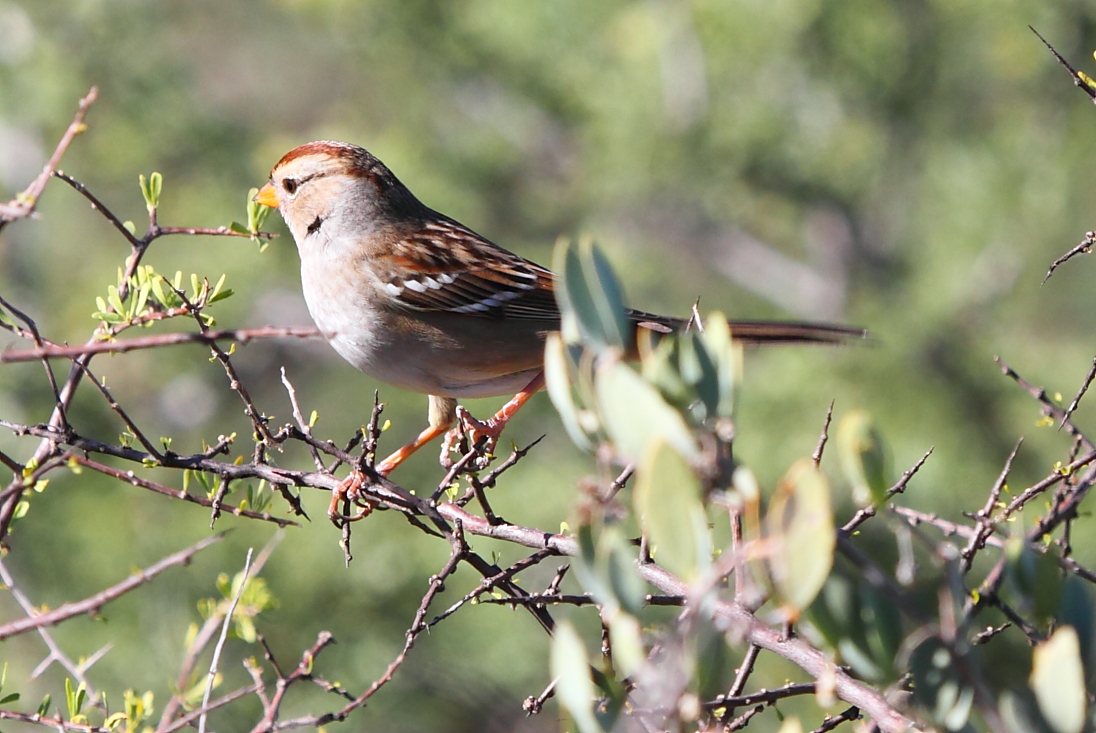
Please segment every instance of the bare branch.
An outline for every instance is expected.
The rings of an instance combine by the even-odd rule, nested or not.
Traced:
[[[135,573],[125,580],[81,601],[63,604],[49,612],[0,625],[0,640],[43,627],[55,625],[69,618],[85,614],[96,614],[103,606],[145,583],[168,568],[180,565],[186,565],[194,555],[209,546],[222,540],[225,533],[219,533],[204,539],[188,548],[172,554],[142,571]]]
[[[315,338],[323,335],[318,329],[310,327],[287,327],[265,326],[255,328],[210,330],[202,332],[173,333],[107,341],[93,341],[81,346],[61,346],[53,345],[30,349],[0,352],[0,363],[13,363],[33,361],[41,359],[72,359],[82,356],[103,353],[118,354],[136,350],[157,348],[190,343],[209,345],[218,341],[234,341],[243,345],[255,339],[278,338]]]
[[[220,658],[236,608],[249,580],[253,552],[253,548],[249,547],[241,579],[238,587],[225,614],[219,639],[214,649],[201,706],[207,709],[217,672]],[[207,718],[208,713],[204,712],[199,718],[198,729],[199,733],[205,733]]]
[[[816,468],[820,466],[821,461],[824,449],[828,440],[828,432],[832,419],[835,401],[831,399],[824,421],[821,433],[817,444],[815,450],[811,456]]]
[[[5,204],[0,204],[0,230],[7,222],[30,216],[34,212],[40,196],[54,171],[60,163],[61,159],[76,136],[88,129],[84,121],[87,110],[97,98],[98,91],[97,87],[92,87],[84,98],[80,100],[78,110],[42,171],[27,188],[11,201]]]

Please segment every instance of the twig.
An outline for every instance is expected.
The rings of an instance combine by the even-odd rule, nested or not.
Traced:
[[[926,453],[909,469],[903,473],[902,477],[891,487],[885,492],[885,498],[889,498],[904,491],[909,482],[921,468],[935,449],[931,446]],[[876,514],[876,508],[873,504],[860,508],[856,513],[840,530],[843,535],[850,536],[859,526]]]
[[[627,465],[609,485],[604,493],[600,498],[602,503],[607,503],[613,499],[627,484],[627,483],[634,474],[637,465],[633,463]]]
[[[530,716],[539,714],[543,707],[544,703],[554,695],[557,680],[552,680],[546,687],[540,695],[534,697],[530,696],[523,701],[522,707],[526,714]]]
[[[826,733],[833,730],[843,723],[863,718],[858,707],[852,706],[836,716],[828,716],[822,724],[810,733]]]
[[[1083,382],[1081,387],[1066,411],[1058,428],[1060,430],[1078,407],[1080,401],[1093,381],[1096,377],[1096,358],[1094,358],[1093,363]]]
[[[220,656],[227,638],[229,628],[232,623],[232,617],[249,579],[249,575],[253,552],[253,548],[249,548],[239,586],[225,615],[219,639],[214,649],[202,702],[202,709],[208,708],[210,698],[219,664]],[[199,718],[198,727],[198,733],[205,733],[207,718],[207,713],[203,712]]]
[[[257,686],[253,684],[238,689],[204,705],[199,709],[191,712],[179,718],[166,727],[157,728],[157,733],[170,733],[192,725],[194,721],[202,718],[211,712],[247,695],[257,691]]]
[[[828,440],[828,431],[831,424],[835,400],[831,400],[824,421],[820,437],[812,457],[815,467],[819,467],[824,449]]]
[[[215,505],[211,499],[139,478],[131,471],[124,471],[110,467],[74,453],[69,460],[86,467],[137,487],[153,491],[160,494],[192,503],[211,509]],[[294,521],[273,516],[268,513],[261,513],[235,507],[227,507],[220,507],[235,515],[275,523],[281,528],[288,526],[301,526]]]
[[[1074,69],[1054,48],[1051,44],[1029,25],[1029,29],[1043,42],[1063,67],[1067,69],[1073,78],[1075,85],[1081,88],[1096,104],[1096,87],[1093,86],[1086,77]]]
[[[310,327],[286,327],[265,326],[245,329],[221,329],[198,332],[170,333],[106,341],[93,341],[80,346],[44,346],[33,349],[13,350],[0,352],[0,363],[15,363],[33,361],[41,359],[71,359],[83,356],[103,353],[118,354],[136,350],[158,348],[183,344],[196,343],[208,345],[217,341],[234,341],[243,345],[255,339],[278,338],[313,338],[324,335],[317,329]]]
[[[143,433],[133,421],[128,414],[114,398],[112,394],[102,381],[97,378],[84,363],[77,361],[73,363],[78,365],[107,402],[112,411],[116,413],[131,433],[155,459],[156,463],[162,462],[164,456]]]
[[[55,625],[69,618],[85,614],[95,614],[107,603],[150,581],[154,577],[170,567],[187,564],[194,555],[209,546],[223,539],[224,532],[203,539],[188,548],[172,554],[143,570],[133,574],[125,580],[81,601],[63,604],[57,608],[39,615],[21,619],[0,625],[0,640],[35,629]]]
[[[1037,496],[1043,493],[1049,488],[1061,482],[1078,469],[1096,461],[1096,450],[1093,450],[1064,467],[1056,470],[1040,481],[1030,486],[1014,498],[1003,511],[1001,519],[1006,519],[1024,506]],[[1077,487],[1077,492],[1081,491],[1083,487]]]
[[[1086,232],[1083,240],[1065,254],[1056,259],[1050,266],[1041,284],[1045,284],[1057,267],[1076,256],[1080,254],[1089,254],[1096,243],[1096,232]]]
[[[429,588],[423,597],[411,625],[406,632],[404,646],[382,675],[369,686],[365,691],[339,711],[319,716],[312,725],[319,726],[332,722],[345,720],[352,711],[362,706],[379,690],[390,681],[401,666],[414,645],[419,635],[430,627],[424,621],[430,605],[438,593],[442,590],[445,580],[456,571],[459,564],[469,552],[463,538],[463,533],[458,522],[458,528],[451,537],[452,547],[451,556],[440,572],[431,579]],[[259,733],[262,729],[257,726],[253,733]]]
[[[39,198],[53,172],[75,137],[87,129],[84,119],[88,108],[97,98],[98,88],[93,86],[85,96],[80,100],[78,110],[42,171],[23,192],[10,202],[0,205],[0,230],[8,222],[29,216],[34,212]]]
[[[514,607],[536,605],[540,606],[555,605],[572,605],[577,607],[596,605],[597,601],[591,596],[587,594],[572,594],[546,593],[535,593],[525,596],[510,596],[502,598],[490,597],[480,597],[477,602],[481,604],[508,606]],[[661,594],[646,594],[643,599],[644,605],[680,607],[686,605],[686,598],[682,596],[676,596]]]
[[[36,630],[50,652],[31,673],[31,679],[36,679],[55,661],[62,665],[77,681],[84,684],[90,699],[96,699],[97,695],[93,686],[85,673],[112,645],[108,644],[93,655],[94,659],[90,658],[77,664],[68,657],[44,627],[40,627]],[[26,614],[31,618],[39,611],[16,584],[6,566],[0,561],[0,579]]]
[[[426,624],[428,628],[433,626],[455,613],[458,609],[496,587],[503,582],[509,580],[522,571],[537,565],[548,557],[555,554],[547,550],[540,550],[527,557],[520,560],[498,574],[489,577],[485,577],[477,587]],[[533,596],[520,599],[524,601],[533,598]]]
[[[117,733],[117,729],[101,726],[74,723],[63,720],[58,712],[57,717],[51,718],[36,714],[23,713],[6,709],[0,709],[0,719],[12,720],[25,723],[51,727],[59,731],[78,733]]]
[[[737,670],[736,676],[726,697],[731,698],[739,696],[744,689],[747,681],[752,672],[757,659],[761,650],[759,646],[751,644],[748,649],[743,661]]]
[[[289,688],[299,680],[312,680],[325,690],[349,698],[350,696],[338,687],[316,677],[312,673],[315,659],[322,650],[335,642],[333,635],[327,631],[321,631],[314,645],[304,652],[296,668],[288,675],[283,675],[263,639],[263,645],[266,652],[266,657],[271,663],[278,677],[274,696],[268,701],[264,701],[264,718],[252,729],[252,733],[261,733],[278,729],[313,725],[314,716],[307,716],[297,721],[284,721],[280,724],[275,723],[282,703]],[[258,686],[262,678],[255,671],[253,675]]]
[[[999,357],[994,357],[995,362],[999,365],[1004,375],[1012,379],[1023,389],[1043,405],[1043,414],[1060,422],[1069,434],[1081,442],[1084,449],[1090,451],[1096,449],[1095,445],[1069,420],[1064,411],[1053,402],[1043,388],[1036,387],[1025,380],[1013,369]]]
[[[1009,455],[982,508],[975,514],[974,518],[978,523],[978,528],[960,554],[959,568],[961,573],[966,574],[971,569],[975,554],[984,547],[985,541],[993,531],[994,525],[990,518],[1011,471],[1013,462],[1023,442],[1021,437],[1012,451]]]
[[[298,403],[295,388],[289,380],[284,365],[280,370],[281,380],[287,392],[291,405],[293,415],[301,432],[307,435],[311,436],[311,426],[304,419]],[[308,443],[308,448],[313,458],[317,470],[324,471],[326,468],[322,460],[318,451],[314,445]]]
[[[207,344],[213,355],[222,366],[229,379],[229,388],[238,394],[245,406],[245,413],[250,419],[258,437],[257,442],[265,442],[272,445],[276,442],[268,429],[266,416],[259,411],[241,380],[227,353],[219,347],[215,340],[211,340]],[[191,303],[186,294],[179,289],[171,287],[191,313],[200,331],[204,333],[209,330],[201,312],[203,304],[197,304]]]
[[[185,703],[181,695],[190,685],[191,676],[200,656],[212,639],[221,623],[221,608],[229,599],[217,604],[217,609],[208,617],[188,645],[174,685],[175,692],[164,707],[157,731],[162,731],[172,726],[175,712]],[[270,539],[253,561],[251,569],[251,577],[258,577],[274,550],[284,538],[284,531],[278,530]]]
[[[980,632],[973,637],[972,642],[975,645],[981,645],[986,643],[994,637],[1012,626],[1012,622],[1007,621],[1001,625],[996,627],[991,626],[987,627],[984,631]]]
[[[0,304],[18,318],[23,321],[26,326],[26,333],[19,333],[25,337],[29,335],[36,347],[42,347],[45,342],[33,320],[25,313],[0,296]],[[67,424],[67,419],[64,413],[65,408],[62,402],[55,374],[48,360],[44,359],[42,361],[54,399],[56,407],[60,412],[61,425]],[[8,328],[5,324],[0,323],[0,327]]]
[[[703,702],[702,706],[708,710],[725,707],[729,710],[739,707],[746,707],[758,704],[770,704],[786,698],[803,695],[814,694],[817,683],[790,683],[773,690],[762,690],[753,694],[730,697],[721,695],[710,701]]]
[[[740,716],[726,723],[724,729],[727,733],[731,733],[745,728],[753,717],[764,711],[765,705],[757,705]]]

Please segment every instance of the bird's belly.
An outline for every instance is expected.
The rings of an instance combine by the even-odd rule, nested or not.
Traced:
[[[324,296],[332,283],[328,281],[305,283],[305,300],[312,318],[337,353],[358,369],[379,380],[403,389],[431,395],[474,398],[514,394],[524,388],[542,369],[542,335],[532,336],[532,343],[516,342],[511,338],[494,338],[494,328],[488,327],[480,338],[456,340],[449,335],[450,326],[437,323],[438,317],[401,315],[375,308],[364,299],[352,300]],[[475,319],[477,326],[487,324],[484,319]]]

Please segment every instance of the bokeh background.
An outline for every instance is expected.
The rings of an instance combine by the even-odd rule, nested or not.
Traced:
[[[525,256],[547,263],[556,237],[591,235],[607,250],[635,307],[686,315],[693,302],[740,317],[825,319],[867,326],[876,337],[868,347],[751,352],[739,404],[737,454],[769,490],[790,463],[813,449],[827,407],[870,410],[888,439],[895,476],[933,445],[936,451],[910,489],[908,503],[950,516],[979,507],[1012,445],[1024,435],[1012,486],[1041,478],[1068,449],[1066,436],[1038,424],[1038,407],[997,371],[994,354],[1069,402],[1096,350],[1091,259],[1075,259],[1040,286],[1048,264],[1094,228],[1090,178],[1096,154],[1096,112],[1028,28],[1031,24],[1080,68],[1092,70],[1096,11],[1086,3],[1007,0],[650,0],[644,1],[370,0],[0,0],[0,198],[9,199],[37,173],[88,87],[98,84],[101,95],[63,165],[124,219],[145,220],[137,174],[163,172],[162,225],[216,226],[244,218],[244,198],[286,150],[312,139],[350,140],[372,150],[425,202]],[[318,670],[356,692],[378,676],[397,650],[423,591],[448,550],[389,514],[354,527],[354,562],[345,569],[336,531],[323,518],[324,496],[305,495],[314,522],[287,533],[263,574],[281,605],[258,620],[285,665],[326,628],[340,643],[323,654]],[[491,606],[465,609],[421,640],[398,678],[344,729],[483,731],[557,730],[556,710],[525,720],[519,702],[547,684],[546,639],[528,615]],[[34,602],[52,606],[90,594],[210,532],[207,512],[85,475],[55,478],[14,531],[7,563]],[[240,569],[247,547],[266,544],[273,529],[225,517],[229,540],[110,607],[100,620],[74,620],[54,632],[74,658],[115,643],[90,676],[117,704],[125,688],[154,691],[162,708],[200,598],[214,596],[216,574]],[[9,225],[0,236],[0,294],[32,315],[49,339],[80,343],[93,329],[94,301],[112,282],[129,248],[77,194],[54,181],[41,202],[39,219]],[[306,411],[319,411],[318,435],[342,443],[367,417],[374,387],[383,387],[390,448],[417,432],[425,417],[426,398],[380,386],[343,363],[326,344],[251,343],[234,359],[257,402],[280,423],[292,417],[277,372],[284,365]],[[118,399],[152,435],[172,435],[180,453],[249,427],[222,371],[199,346],[95,360]],[[292,241],[276,217],[269,226],[283,235],[264,252],[245,239],[174,238],[157,241],[145,261],[161,272],[226,278],[237,294],[214,310],[222,326],[307,324]],[[509,520],[553,530],[566,518],[592,460],[571,447],[546,397],[537,399],[508,432],[517,443],[548,437],[495,491],[496,509]],[[40,364],[0,367],[0,417],[19,422],[46,420],[51,402]],[[47,652],[35,636],[0,644],[0,657],[31,711],[47,691],[60,703],[64,675],[55,667],[33,683],[26,676]],[[72,416],[84,432],[114,439],[123,427],[86,388]],[[397,473],[403,486],[425,489],[441,478],[431,449]],[[299,692],[288,711],[327,710],[337,702]],[[755,683],[780,684],[797,672],[770,660]],[[1084,518],[1074,534],[1080,561],[1096,559]],[[35,442],[3,434],[0,449],[25,459]],[[458,597],[478,580],[465,569],[437,608]],[[213,720],[224,731],[251,725],[243,709]],[[276,458],[285,467],[308,467],[307,454],[291,451]],[[515,550],[479,541],[476,546],[512,562]],[[228,659],[259,652],[233,640]],[[18,613],[10,598],[0,593],[4,619]],[[1077,422],[1092,424],[1092,405],[1082,405]],[[225,686],[246,679],[235,662]]]

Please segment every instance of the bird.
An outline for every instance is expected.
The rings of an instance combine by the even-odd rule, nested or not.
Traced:
[[[560,328],[560,314],[555,295],[555,278],[551,270],[500,247],[463,224],[426,206],[377,158],[364,148],[346,142],[316,141],[298,146],[281,157],[253,201],[279,211],[294,239],[300,256],[303,294],[312,319],[337,353],[359,370],[383,382],[429,396],[428,425],[417,437],[374,466],[376,473],[387,476],[414,452],[448,431],[446,445],[459,438],[461,427],[449,430],[455,421],[492,447],[508,421],[544,385],[543,360],[545,337]],[[867,336],[863,329],[820,323],[781,321],[729,321],[733,337],[744,344],[841,343]],[[361,518],[373,507],[359,495],[365,478],[355,472],[334,493],[328,514],[335,521]],[[683,330],[688,320],[628,309],[626,317],[634,333]],[[458,399],[514,395],[492,418],[480,423],[458,404]],[[362,508],[353,518],[340,512],[339,504],[348,498]]]

